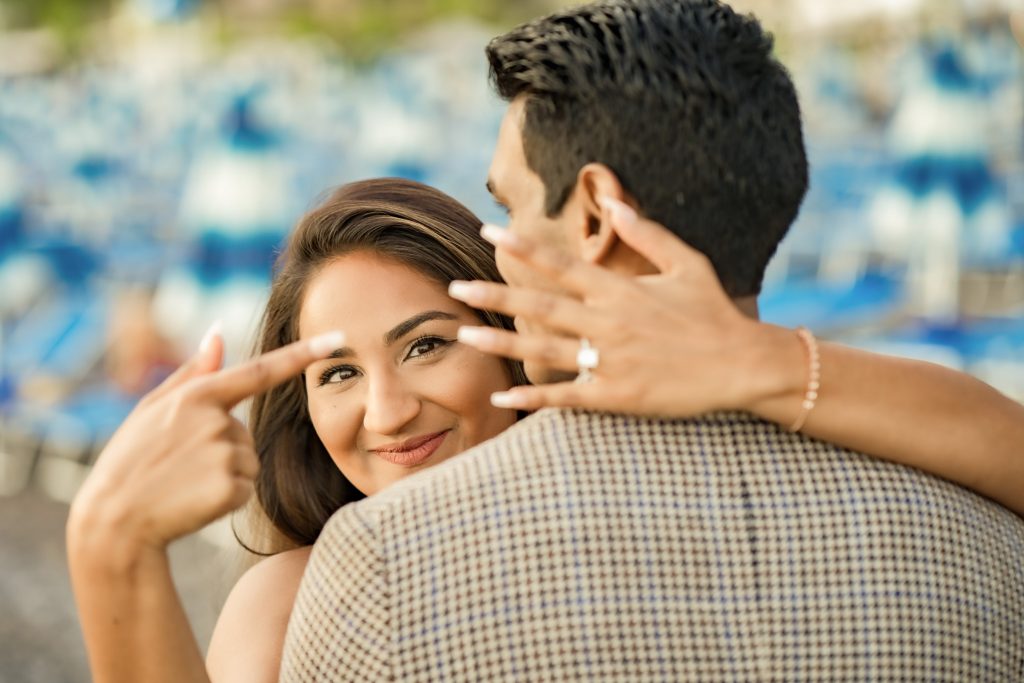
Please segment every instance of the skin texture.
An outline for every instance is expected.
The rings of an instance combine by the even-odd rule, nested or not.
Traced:
[[[309,558],[312,545],[283,552],[265,559],[246,572],[233,588],[221,612],[209,646],[206,665],[211,681],[276,681],[289,619],[302,576]]]
[[[329,263],[310,281],[300,315],[300,335],[303,339],[344,325],[346,332],[348,356],[314,362],[305,373],[309,410],[313,425],[336,465],[357,488],[369,495],[413,472],[438,463],[500,433],[516,420],[515,411],[493,407],[488,400],[491,393],[511,387],[511,378],[503,361],[455,341],[459,326],[481,324],[471,308],[448,297],[446,288],[404,265],[364,252],[352,253]],[[398,465],[380,458],[372,449],[443,431],[448,432],[439,448],[426,460],[413,466]],[[406,321],[433,311],[449,318],[426,320],[387,344],[384,335]]]

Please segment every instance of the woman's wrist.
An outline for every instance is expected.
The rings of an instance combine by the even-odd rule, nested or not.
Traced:
[[[138,519],[120,510],[115,498],[98,505],[85,500],[76,500],[70,510],[66,530],[68,560],[73,570],[77,568],[93,573],[100,572],[114,576],[128,576],[155,564],[166,562],[166,549],[164,545],[145,539],[138,526]]]
[[[799,414],[806,393],[808,363],[804,346],[795,330],[757,321],[753,329],[744,374],[747,382],[746,399],[739,407],[764,419],[786,426],[792,424]]]

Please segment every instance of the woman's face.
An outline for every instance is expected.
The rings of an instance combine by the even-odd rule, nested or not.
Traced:
[[[481,324],[470,308],[449,298],[444,288],[406,265],[367,251],[358,251],[328,262],[308,284],[298,320],[302,340],[336,329],[345,331],[347,346],[306,368],[305,380],[309,412],[317,434],[341,472],[363,493],[370,495],[413,472],[429,467],[500,433],[516,420],[516,412],[492,407],[488,395],[512,386],[509,372],[504,362],[456,342],[458,326]]]

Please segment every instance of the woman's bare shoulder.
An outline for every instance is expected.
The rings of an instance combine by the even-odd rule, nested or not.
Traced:
[[[280,581],[295,580],[297,589],[297,583],[301,578],[312,550],[313,546],[301,547],[277,553],[260,561],[244,573],[236,585],[236,589],[243,586],[243,582],[254,584],[258,587],[267,587],[268,582],[272,585]]]
[[[277,681],[280,662],[288,621],[303,573],[309,558],[311,545],[279,553],[260,561],[242,576],[231,591],[217,622],[210,644],[207,657],[207,669],[213,683],[229,683],[233,681]]]

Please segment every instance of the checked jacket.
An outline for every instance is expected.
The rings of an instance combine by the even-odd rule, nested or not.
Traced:
[[[296,681],[1024,681],[1024,521],[993,502],[939,478],[793,434],[743,413],[720,413],[689,420],[654,420],[583,411],[547,409],[521,421],[500,436],[334,514],[317,542],[292,613],[280,679]]]

